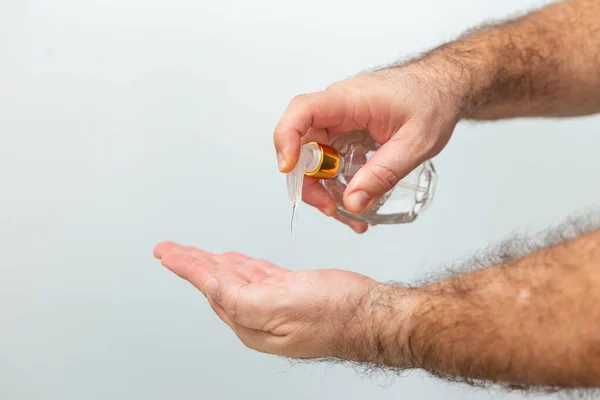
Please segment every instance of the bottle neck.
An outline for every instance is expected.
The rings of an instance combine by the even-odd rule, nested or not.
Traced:
[[[305,175],[315,177],[321,179],[331,179],[337,177],[341,172],[343,168],[343,162],[337,150],[330,146],[315,142],[311,142],[303,146],[303,155],[307,155]]]

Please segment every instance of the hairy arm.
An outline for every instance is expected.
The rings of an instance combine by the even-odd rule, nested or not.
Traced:
[[[329,359],[366,367],[367,372],[383,370],[394,372],[410,369],[422,369],[444,378],[478,384],[497,383],[510,388],[528,388],[536,390],[600,387],[600,231],[594,217],[575,221],[553,230],[550,237],[538,237],[536,241],[520,239],[506,242],[495,251],[466,266],[471,272],[462,272],[436,282],[415,287],[385,284],[354,272],[332,269],[291,271],[265,261],[237,253],[214,254],[202,249],[166,242],[159,244],[153,252],[162,264],[203,292],[215,312],[235,333],[246,346],[258,351],[300,359]]]
[[[433,72],[432,77],[440,83],[448,82],[450,91],[456,94],[462,110],[462,117],[468,119],[495,119],[519,117],[557,117],[585,115],[600,112],[600,7],[600,0],[566,0],[555,3],[516,19],[488,26],[469,32],[459,39],[432,50],[419,59],[399,68],[423,66]]]
[[[600,387],[600,264],[600,230],[595,230],[516,259],[409,290],[402,286],[384,288],[380,299],[402,305],[401,310],[387,307],[380,335],[381,362],[389,366],[422,368],[437,375],[475,381],[497,382],[508,386],[561,387]],[[511,251],[511,243],[506,243],[498,258],[507,258]],[[395,321],[393,315],[403,315]],[[410,310],[407,317],[407,303]]]

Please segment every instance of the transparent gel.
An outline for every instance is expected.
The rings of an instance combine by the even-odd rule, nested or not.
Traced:
[[[292,204],[292,214],[290,224],[290,234],[293,241],[295,224],[297,219],[297,214],[298,206],[302,199],[302,191],[304,178],[306,171],[311,171],[317,168],[317,164],[319,160],[319,156],[318,149],[313,146],[302,146],[298,162],[293,170],[286,174],[286,181],[288,197]]]

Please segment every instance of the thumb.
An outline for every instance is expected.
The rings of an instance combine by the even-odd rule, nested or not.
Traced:
[[[211,298],[220,305],[229,316],[230,318],[235,319],[238,306],[238,296],[241,289],[250,283],[238,272],[227,268],[223,268],[210,277],[203,285],[202,290],[206,296]]]
[[[433,147],[419,129],[407,122],[401,129],[379,148],[369,160],[355,175],[349,184],[344,195],[344,205],[351,213],[360,214],[380,197],[390,190],[402,179],[423,162],[431,155]]]

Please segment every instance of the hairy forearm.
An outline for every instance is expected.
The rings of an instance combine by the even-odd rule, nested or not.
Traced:
[[[397,297],[405,312],[407,304],[411,304],[409,318],[403,317],[401,325],[391,316],[383,319],[386,328],[380,330],[383,353],[381,360],[390,366],[422,368],[435,374],[466,379],[488,381],[514,385],[550,387],[600,387],[600,265],[600,229],[543,249],[529,255],[408,291],[400,287],[388,289],[400,291]],[[500,252],[499,258],[508,256]]]
[[[492,119],[539,116],[544,117],[576,116],[600,112],[600,0],[566,0],[546,7],[514,20],[482,28],[464,35],[460,39],[430,51],[413,63],[429,69],[442,88],[451,90],[457,96],[462,112],[461,117],[468,119]]]

